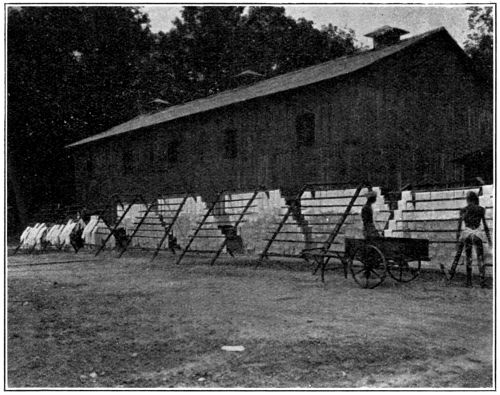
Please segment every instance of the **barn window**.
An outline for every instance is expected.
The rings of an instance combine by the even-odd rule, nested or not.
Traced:
[[[175,139],[171,141],[170,141],[167,146],[167,159],[169,163],[174,163],[178,162],[179,156],[179,151],[181,143],[179,139]]]
[[[304,113],[296,117],[296,123],[297,147],[306,146],[313,146],[315,141],[315,117],[314,113]]]
[[[104,153],[103,162],[104,162],[103,166],[106,170],[107,169],[110,167],[111,159],[111,151],[109,146],[107,146],[104,149]]]
[[[149,145],[151,146],[148,146],[148,153],[149,161],[149,165],[154,166],[156,162],[155,148],[153,145]]]
[[[160,142],[155,145],[154,149],[154,161],[155,161],[154,165],[157,166],[163,166],[167,160],[167,149],[166,145],[162,142]]]
[[[237,157],[238,153],[237,136],[237,131],[233,129],[228,129],[224,131],[224,153],[225,158],[229,159],[233,159]]]
[[[204,133],[202,133],[198,135],[197,153],[196,151],[199,161],[203,162],[206,158],[206,152],[209,151],[209,143],[207,135]]]
[[[93,161],[91,156],[89,156],[86,160],[86,168],[87,174],[88,176],[92,176],[93,170]]]
[[[124,174],[129,174],[132,172],[133,166],[133,157],[132,150],[130,149],[124,149],[122,156],[123,170]]]

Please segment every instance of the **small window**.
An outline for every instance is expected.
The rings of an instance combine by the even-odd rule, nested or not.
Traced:
[[[229,159],[233,159],[237,157],[238,153],[237,136],[237,131],[233,129],[229,129],[224,131],[224,148],[225,158]]]
[[[86,168],[87,174],[88,176],[92,176],[93,170],[93,161],[91,156],[89,156],[86,160]]]
[[[148,153],[149,163],[152,167],[153,166],[157,163],[156,162],[155,147],[153,146],[148,146]]]
[[[313,146],[315,141],[315,115],[312,113],[305,113],[297,116],[296,121],[297,147],[306,146]]]
[[[124,174],[129,174],[132,172],[133,166],[133,157],[132,150],[130,149],[124,149],[122,156],[123,170]]]
[[[111,150],[109,146],[106,146],[104,150],[104,168],[108,170],[111,165],[112,159],[112,155]]]
[[[204,133],[202,133],[198,135],[198,141],[196,154],[200,162],[203,162],[206,158],[206,151],[209,150],[209,143],[207,135]]]
[[[179,158],[179,150],[181,143],[179,139],[175,139],[175,140],[170,141],[167,146],[167,159],[169,163],[177,163]]]
[[[165,162],[167,162],[167,148],[163,143],[156,144],[155,148],[154,146],[154,152],[155,150],[154,156],[156,164],[161,165],[159,166],[164,165]]]

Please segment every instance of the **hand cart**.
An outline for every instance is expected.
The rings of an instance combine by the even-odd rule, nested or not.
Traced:
[[[413,280],[419,275],[422,261],[429,261],[429,241],[425,239],[402,238],[386,237],[363,239],[345,238],[345,258],[347,262],[349,270],[355,282],[364,288],[375,288],[383,282],[388,274],[394,279],[399,282],[408,282]]]

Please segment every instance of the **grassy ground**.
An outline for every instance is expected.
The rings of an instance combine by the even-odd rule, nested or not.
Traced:
[[[408,284],[394,284],[390,279],[375,290],[360,289],[351,279],[346,280],[338,273],[330,273],[324,286],[308,271],[296,271],[265,265],[258,269],[242,264],[221,264],[211,267],[199,261],[176,266],[167,254],[152,263],[140,256],[117,259],[109,255],[95,259],[91,254],[16,255],[8,260],[8,386],[13,387],[246,387],[300,388],[316,387],[354,388],[369,387],[492,387],[492,290],[463,288],[463,279],[459,279],[451,286],[445,286],[436,276],[426,275]],[[220,350],[224,345],[243,345],[244,352],[231,352]]]

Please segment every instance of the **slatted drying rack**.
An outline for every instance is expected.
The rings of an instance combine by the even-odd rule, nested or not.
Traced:
[[[237,216],[236,221],[231,226],[237,229],[240,224],[246,221],[245,217],[254,213],[247,211],[253,207],[259,193],[264,191],[263,187],[259,187],[250,192],[244,192],[233,190],[225,190],[217,193],[216,197],[197,226],[193,231],[186,246],[177,260],[177,264],[180,264],[187,253],[208,254],[213,255],[209,265],[214,264],[226,246],[227,240],[226,236],[222,235],[208,235],[203,232],[208,231],[220,231],[221,220],[208,221],[209,217],[214,215],[229,218],[224,222],[224,226],[229,220],[230,216]],[[218,239],[222,241],[217,249],[195,249],[191,248],[192,243],[197,239]],[[226,199],[226,195],[237,194],[243,193],[249,193],[252,195],[248,198]],[[232,206],[224,208],[224,212],[215,214],[216,208],[219,206],[225,207],[225,203],[233,203],[235,202],[242,202],[237,206]]]
[[[317,205],[311,205],[301,206],[302,202],[326,200],[327,201],[350,198],[347,196],[336,196],[315,198],[315,193],[319,190],[325,190],[325,188],[335,188],[352,186],[352,183],[323,183],[307,184],[299,191],[294,200],[287,206],[287,210],[274,230],[259,258],[258,265],[271,257],[276,257],[299,258],[304,259],[309,263],[312,259],[316,264],[314,274],[321,268],[321,278],[324,282],[324,275],[327,265],[332,258],[339,259],[342,263],[342,267],[346,276],[347,274],[347,267],[343,251],[331,251],[330,248],[335,242],[336,237],[340,234],[341,229],[349,215],[351,215],[351,210],[360,194],[361,190],[365,187],[371,190],[372,188],[368,181],[358,185],[347,206],[333,203]],[[317,213],[301,214],[304,218],[308,217],[315,218],[330,218],[335,215],[340,217],[331,230],[310,231],[310,235],[328,235],[324,241],[312,242],[308,242],[308,244],[321,244],[321,247],[309,247],[302,249],[299,254],[274,253],[269,251],[273,243],[304,243],[304,240],[298,240],[280,239],[278,235],[289,233],[304,233],[302,232],[282,230],[288,225],[297,225],[287,222],[290,217],[294,215],[294,210],[300,209],[309,207],[328,208],[341,207],[345,207],[344,213]],[[333,223],[323,222],[311,222],[307,221],[307,225],[322,226],[331,226]],[[307,191],[311,192],[311,198],[303,198],[302,195]]]

